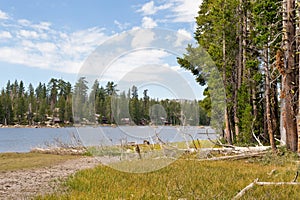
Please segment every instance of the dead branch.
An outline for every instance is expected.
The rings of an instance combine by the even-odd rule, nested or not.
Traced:
[[[258,136],[257,138],[253,131],[252,130],[252,134],[255,140],[258,142],[259,146],[263,146],[263,145],[258,138]]]
[[[199,146],[199,148],[201,148],[201,144],[198,138],[197,137],[197,142]]]
[[[206,132],[208,140],[215,145],[221,147],[226,147],[233,148],[234,150],[235,146],[227,144],[223,144],[218,138],[217,140],[218,142],[213,141],[210,137],[209,138],[208,132]]]
[[[257,153],[251,153],[236,155],[228,156],[216,157],[204,159],[200,159],[200,161],[209,160],[213,161],[226,160],[238,160],[250,158],[256,157],[260,157],[266,154],[264,153],[266,152],[261,152]]]
[[[195,141],[192,135],[191,134],[187,134],[191,137],[193,145],[196,150],[198,149],[196,145]]]
[[[245,193],[256,185],[262,186],[267,185],[273,185],[277,186],[284,185],[300,185],[300,182],[259,182],[257,177],[257,179],[253,180],[255,181],[251,183],[240,191],[233,199],[234,200],[236,200],[242,197]]]
[[[256,184],[260,186],[269,185],[300,185],[300,182],[257,182]]]
[[[139,155],[139,159],[142,159],[140,148],[138,144],[137,144],[135,148],[135,150],[138,154]]]
[[[257,138],[254,132],[254,128],[252,127],[254,127],[254,123],[256,119],[256,118],[255,116],[252,122],[251,129],[251,131],[253,136],[256,141],[258,142],[259,146],[263,146],[263,145],[260,141],[258,137]]]
[[[254,182],[251,183],[241,190],[233,199],[234,200],[241,198],[247,191],[254,187],[258,180],[259,179],[255,179]]]
[[[270,176],[276,172],[276,169],[271,170],[269,173],[266,173]]]
[[[299,172],[297,171],[295,176],[292,182],[296,182],[299,174]]]
[[[165,149],[165,147],[168,147],[172,149],[178,149],[176,147],[172,146],[169,144],[163,141],[158,135],[158,133],[155,133],[156,138],[160,145],[162,149]]]

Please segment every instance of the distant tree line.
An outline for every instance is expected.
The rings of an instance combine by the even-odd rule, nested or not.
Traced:
[[[70,83],[65,81],[61,79],[56,79],[52,78],[47,85],[44,83],[39,83],[35,89],[31,83],[26,90],[23,81],[18,82],[17,80],[12,83],[8,81],[5,88],[2,88],[0,96],[0,123],[7,125],[12,125],[16,124],[25,125],[32,125],[40,123],[44,124],[48,121],[61,123],[73,123],[72,104],[72,87]]]
[[[90,89],[88,83],[85,77],[80,77],[73,87],[70,82],[59,79],[52,78],[47,84],[40,82],[35,89],[31,83],[26,89],[22,81],[7,82],[6,87],[2,88],[0,96],[0,124],[5,125],[48,125],[59,124],[63,125],[84,124],[108,124],[131,125],[146,125],[150,124],[161,125],[209,125],[210,121],[210,99],[208,91],[204,92],[205,99],[200,101],[196,100],[184,100],[149,98],[147,89],[144,90],[142,98],[138,96],[138,88],[134,85],[126,91],[118,91],[117,86],[114,82],[109,81],[104,87],[96,79]]]

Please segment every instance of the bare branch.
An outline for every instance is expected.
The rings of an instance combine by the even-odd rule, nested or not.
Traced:
[[[233,199],[234,200],[241,198],[247,191],[254,187],[258,180],[258,178],[254,180],[255,181],[251,183],[239,192]]]

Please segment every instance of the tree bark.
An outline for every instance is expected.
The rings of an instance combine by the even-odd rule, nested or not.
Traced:
[[[271,146],[273,151],[277,150],[276,149],[275,141],[274,136],[274,131],[272,122],[271,109],[271,104],[270,99],[271,95],[270,75],[268,50],[269,47],[265,47],[264,52],[264,61],[265,79],[266,84],[265,87],[265,93],[266,109],[266,113],[267,127],[270,143]]]
[[[225,111],[225,135],[227,142],[231,145],[233,144],[231,132],[230,123],[229,118],[228,109],[226,106]]]
[[[298,87],[298,110],[297,121],[297,125],[298,143],[298,151],[300,154],[300,54],[298,54]],[[300,0],[297,0],[297,11],[296,15],[297,19],[297,31],[296,36],[297,34],[297,48],[299,53],[300,51]]]
[[[285,110],[284,108],[285,113],[284,120],[283,124],[285,125],[286,133],[287,144],[287,148],[292,151],[297,151],[298,145],[298,139],[296,118],[296,114],[297,106],[295,102],[295,91],[296,75],[296,71],[295,55],[296,51],[295,38],[295,0],[287,0],[283,2],[283,6],[284,10],[283,15],[283,29],[284,35],[283,39],[284,47],[284,68],[285,72],[283,76],[282,82],[284,89],[283,94],[285,101]]]
[[[233,141],[233,139],[231,133],[230,122],[229,118],[228,105],[228,98],[226,94],[226,106],[224,116],[225,114],[225,136],[228,143],[232,145]],[[226,40],[225,29],[223,32],[222,44],[223,62],[223,80],[225,89],[226,91],[227,86],[227,82],[226,69],[227,65],[226,58]]]

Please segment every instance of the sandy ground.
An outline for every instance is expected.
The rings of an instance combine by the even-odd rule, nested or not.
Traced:
[[[64,162],[53,166],[35,169],[14,171],[10,172],[0,172],[0,199],[3,200],[10,199],[8,200],[14,199],[18,200],[25,199],[31,199],[35,196],[44,194],[48,193],[52,193],[55,191],[64,192],[67,188],[62,187],[61,183],[69,176],[82,169],[92,168],[101,163],[105,163],[106,161],[98,158],[92,157],[84,157],[79,159],[69,160]]]

